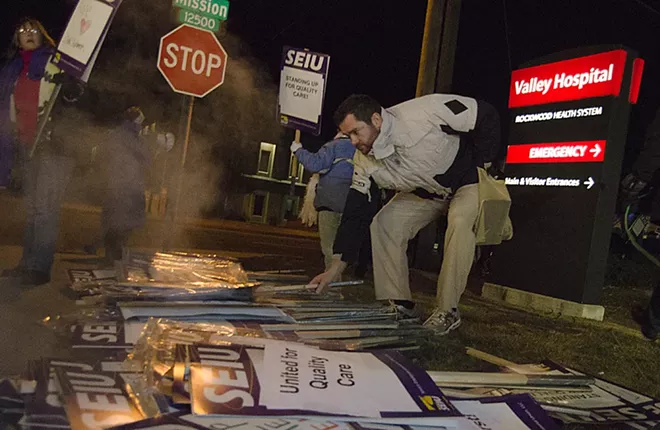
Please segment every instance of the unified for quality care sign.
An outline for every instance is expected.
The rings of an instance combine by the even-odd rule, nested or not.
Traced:
[[[496,284],[581,303],[598,304],[600,300],[614,209],[631,105],[638,97],[643,63],[634,53],[620,46],[586,48],[560,53],[534,61],[528,66],[512,72],[509,90],[510,125],[505,174],[505,181],[512,199],[511,216],[514,233],[513,240],[498,246],[493,256],[491,281]]]
[[[321,119],[330,59],[329,55],[286,46],[283,50],[283,55],[281,65],[281,73],[278,110],[281,124],[287,127],[307,131],[319,136],[321,129]]]

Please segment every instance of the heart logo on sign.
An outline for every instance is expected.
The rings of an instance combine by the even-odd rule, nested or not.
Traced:
[[[86,19],[87,18],[82,18],[81,20],[80,33],[81,35],[85,33],[91,26],[91,21]]]

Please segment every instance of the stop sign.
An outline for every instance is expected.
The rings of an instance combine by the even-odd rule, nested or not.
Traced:
[[[185,94],[200,97],[204,97],[224,82],[227,58],[226,52],[213,33],[183,24],[161,38],[158,60],[158,68],[174,91]]]

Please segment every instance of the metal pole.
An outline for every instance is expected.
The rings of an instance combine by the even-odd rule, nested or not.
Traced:
[[[192,118],[195,96],[189,96],[188,111],[187,121],[183,151],[180,166],[180,171],[177,186],[176,200],[175,204],[173,220],[176,224],[180,207],[180,202],[183,185],[183,180],[185,173],[185,166],[189,145],[192,121]]]
[[[183,169],[185,165],[189,145],[191,128],[192,122],[192,117],[194,104],[194,100],[195,100],[194,96],[189,96],[188,115],[187,119],[186,134],[181,163],[181,169]]]
[[[53,91],[52,95],[41,116],[41,119],[38,125],[38,127],[33,143],[29,153],[29,158],[33,157],[46,125],[49,121],[49,118],[61,90],[62,84],[57,84]]]
[[[165,225],[166,226],[165,239],[163,246],[164,251],[167,251],[172,245],[173,234],[178,217],[178,213],[180,208],[181,195],[183,186],[183,180],[185,173],[185,163],[187,158],[187,154],[189,146],[192,122],[192,118],[194,103],[194,96],[182,97],[182,113],[179,125],[179,135],[185,134],[184,146],[183,146],[177,181],[176,188],[175,199],[170,214],[167,218]],[[187,115],[184,114],[187,103]]]

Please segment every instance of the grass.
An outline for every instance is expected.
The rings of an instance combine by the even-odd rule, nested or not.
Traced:
[[[466,296],[461,307],[464,323],[457,332],[438,342],[428,342],[419,353],[418,363],[428,370],[486,370],[483,364],[475,362],[464,353],[464,348],[469,346],[518,363],[537,363],[548,359],[569,367],[600,377],[660,399],[660,377],[657,373],[657,358],[660,353],[660,346],[597,323],[548,318],[518,310],[492,304],[478,298]]]
[[[464,348],[472,347],[520,364],[540,363],[545,360],[551,360],[560,364],[613,382],[656,398],[660,398],[660,377],[657,359],[660,354],[660,343],[645,341],[629,314],[630,306],[634,303],[645,303],[650,293],[649,285],[643,287],[627,288],[610,286],[605,289],[603,303],[606,308],[606,321],[598,322],[574,318],[562,318],[545,316],[502,305],[482,299],[473,291],[467,291],[462,298],[460,306],[463,322],[461,327],[447,336],[422,343],[420,350],[410,353],[415,362],[427,370],[464,371],[497,371],[496,367],[467,355]],[[415,300],[430,311],[435,299],[435,281],[413,274],[411,278],[411,286]],[[373,301],[373,292],[370,286],[344,289],[346,297],[362,301]]]
[[[465,347],[471,347],[520,364],[535,364],[547,360],[602,378],[660,400],[660,374],[657,360],[660,355],[660,342],[652,343],[644,340],[630,315],[630,308],[636,304],[647,304],[658,271],[643,260],[611,255],[601,304],[606,308],[604,322],[597,322],[574,318],[561,318],[533,313],[492,302],[480,298],[481,280],[474,276],[460,302],[463,324],[459,329],[444,337],[422,342],[421,349],[407,353],[419,366],[427,370],[462,371],[498,371],[498,367],[465,354]],[[434,276],[422,275],[413,271],[411,275],[411,286],[415,300],[429,312],[435,302],[436,281]],[[296,261],[276,259],[267,263],[260,258],[246,264],[252,270],[263,270],[269,268],[305,268],[310,276],[319,273],[321,268],[319,264],[310,263],[309,259]],[[343,288],[344,296],[348,299],[364,302],[374,302],[373,284],[368,283],[364,286]],[[563,427],[572,430],[593,428],[585,425],[571,424]]]

